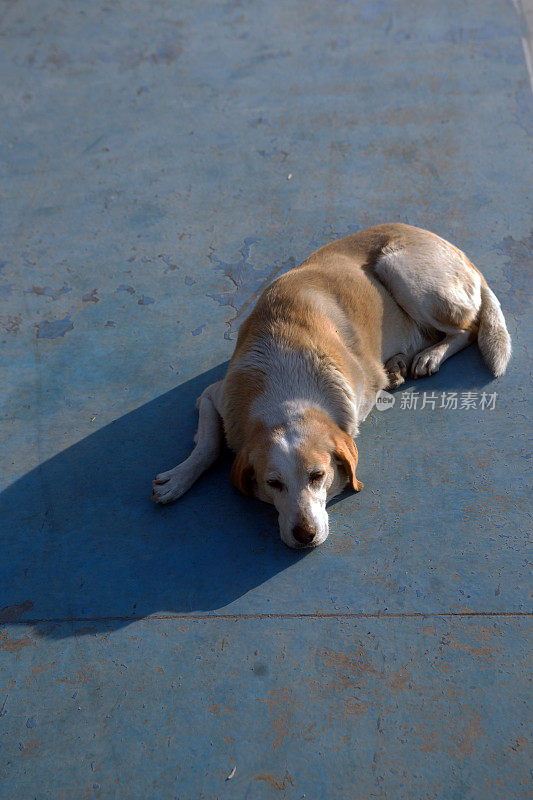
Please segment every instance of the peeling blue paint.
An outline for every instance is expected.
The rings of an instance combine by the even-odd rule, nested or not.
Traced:
[[[178,265],[174,264],[170,256],[167,256],[162,254],[158,257],[161,258],[164,263],[167,264],[167,268],[165,269],[163,274],[167,274],[169,272],[179,269]]]
[[[37,338],[45,339],[43,338],[52,339],[62,337],[69,331],[73,330],[74,325],[70,318],[70,315],[68,315],[62,319],[51,321],[44,321],[36,325],[37,329]]]
[[[43,287],[41,286],[33,285],[31,289],[25,290],[23,294],[34,294],[38,296],[46,296],[52,300],[56,300],[63,295],[73,290],[72,287],[68,286],[65,283],[62,287],[55,289],[48,286]]]
[[[251,236],[245,239],[240,250],[241,258],[234,262],[225,262],[216,256],[214,250],[209,255],[211,262],[215,264],[233,284],[233,290],[229,289],[219,293],[207,292],[207,296],[215,300],[219,305],[231,307],[235,313],[226,319],[227,329],[225,333],[225,338],[230,339],[245,315],[251,311],[257,299],[266,285],[272,281],[276,276],[290,269],[295,266],[295,259],[291,257],[285,260],[261,268],[254,265],[250,260],[253,245],[259,242],[259,238]]]
[[[146,306],[155,303],[155,299],[150,297],[143,295],[139,298],[138,303],[138,305]]]
[[[19,332],[22,321],[22,315],[8,315],[6,319],[2,319],[1,322],[3,328],[6,332],[11,333],[17,334]]]
[[[205,328],[207,324],[205,323],[204,323],[194,330],[191,331],[191,332],[193,336],[197,336],[202,333],[203,329]]]
[[[100,299],[97,295],[97,289],[95,289],[90,292],[86,294],[82,297],[82,301],[85,302],[92,302],[96,303],[100,301]]]

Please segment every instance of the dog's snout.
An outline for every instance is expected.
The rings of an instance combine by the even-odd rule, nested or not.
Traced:
[[[305,525],[301,524],[294,525],[292,532],[293,536],[296,541],[303,545],[310,545],[315,537],[315,532]]]

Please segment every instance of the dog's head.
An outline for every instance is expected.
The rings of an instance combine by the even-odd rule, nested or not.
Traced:
[[[329,532],[326,502],[349,484],[354,491],[360,491],[364,485],[357,480],[355,473],[358,459],[357,449],[351,437],[343,431],[322,410],[312,409],[306,411],[294,421],[282,425],[269,427],[257,421],[250,431],[246,443],[237,455],[231,471],[231,480],[240,491],[275,505],[278,511],[281,538],[289,547],[298,548],[320,545],[327,537]]]

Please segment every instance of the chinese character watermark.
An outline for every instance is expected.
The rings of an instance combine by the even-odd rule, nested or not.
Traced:
[[[405,391],[400,393],[400,399],[399,406],[400,410],[414,411],[427,409],[434,410],[442,409],[447,410],[462,410],[467,411],[472,410],[491,411],[495,409],[497,396],[496,392],[491,393],[471,391],[461,392],[445,391],[438,393],[434,391],[430,392]],[[376,408],[380,411],[384,411],[395,406],[396,396],[384,391],[379,391],[376,398]]]

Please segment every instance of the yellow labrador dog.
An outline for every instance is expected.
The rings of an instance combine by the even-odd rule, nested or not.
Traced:
[[[435,373],[443,362],[477,338],[482,355],[496,377],[504,373],[511,353],[510,338],[498,300],[478,270],[458,248],[433,233],[403,224],[380,224],[322,247],[296,268],[277,278],[262,294],[252,312],[240,328],[236,348],[224,379],[208,387],[198,400],[199,422],[193,453],[180,465],[157,476],[153,483],[153,499],[162,505],[181,497],[218,456],[224,439],[236,453],[230,480],[242,492],[277,506],[282,541],[293,548],[316,546],[328,537],[327,501],[348,485],[356,492],[363,486],[356,476],[358,454],[353,438],[374,404],[379,390],[399,386],[408,374],[415,379]]]

